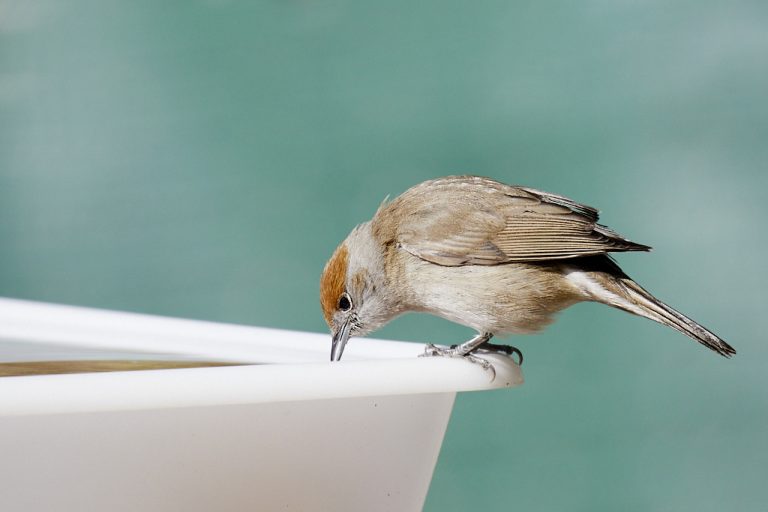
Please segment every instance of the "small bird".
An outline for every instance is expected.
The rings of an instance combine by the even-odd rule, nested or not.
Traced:
[[[557,195],[526,187],[507,185],[487,178],[475,176],[451,176],[426,181],[411,188],[389,203],[385,200],[372,219],[357,226],[337,248],[324,268],[320,282],[320,300],[324,316],[332,332],[331,362],[340,360],[349,337],[367,335],[406,311],[430,313],[476,330],[478,335],[461,344],[448,347],[428,345],[424,355],[463,357],[489,368],[491,363],[473,354],[479,349],[521,354],[515,348],[489,344],[492,336],[536,332],[551,322],[556,312],[581,301],[599,302],[670,326],[723,356],[730,357],[736,350],[713,333],[654,297],[626,275],[610,257],[609,252],[649,251],[651,247],[630,241],[598,222],[598,210]]]

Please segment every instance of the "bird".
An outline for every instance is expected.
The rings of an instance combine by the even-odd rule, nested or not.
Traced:
[[[450,346],[426,345],[424,356],[462,357],[493,370],[487,359],[476,355],[488,350],[518,355],[521,364],[523,354],[516,348],[489,343],[494,336],[535,333],[551,323],[558,312],[574,304],[586,301],[598,302],[669,326],[726,358],[736,354],[734,348],[706,328],[654,297],[621,270],[609,253],[652,250],[648,245],[633,242],[598,222],[598,210],[565,197],[532,188],[509,185],[481,176],[466,175],[441,177],[417,184],[389,202],[386,198],[371,220],[357,225],[333,252],[320,277],[320,305],[331,332],[331,361],[339,361],[350,337],[367,335],[407,311],[431,314],[474,329],[478,334],[464,343]]]

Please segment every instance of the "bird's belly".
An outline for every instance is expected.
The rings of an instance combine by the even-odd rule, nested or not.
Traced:
[[[449,267],[436,265],[414,258],[404,266],[410,285],[409,309],[430,313],[483,332],[489,332],[495,334],[536,332],[551,322],[555,313],[579,301],[580,297],[570,291],[572,287],[563,285],[564,275],[554,267],[520,264],[511,264],[490,266],[472,265]]]

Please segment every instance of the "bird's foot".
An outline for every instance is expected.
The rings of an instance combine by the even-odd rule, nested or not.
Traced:
[[[459,346],[444,347],[431,344],[427,344],[421,357],[445,357],[462,358],[472,363],[480,366],[485,370],[490,372],[491,376],[491,381],[495,380],[496,372],[492,364],[486,359],[474,355],[470,353],[464,353]]]
[[[476,349],[476,350],[480,351],[503,354],[512,358],[515,363],[519,366],[523,364],[523,354],[519,349],[513,346],[500,344],[496,344],[488,342],[485,342]],[[513,356],[517,356],[517,361],[515,361]]]

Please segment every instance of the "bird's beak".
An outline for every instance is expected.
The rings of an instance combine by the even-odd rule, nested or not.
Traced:
[[[347,319],[337,331],[333,332],[332,339],[332,346],[330,358],[331,361],[339,361],[341,358],[345,347],[349,338],[351,326],[350,319]]]

